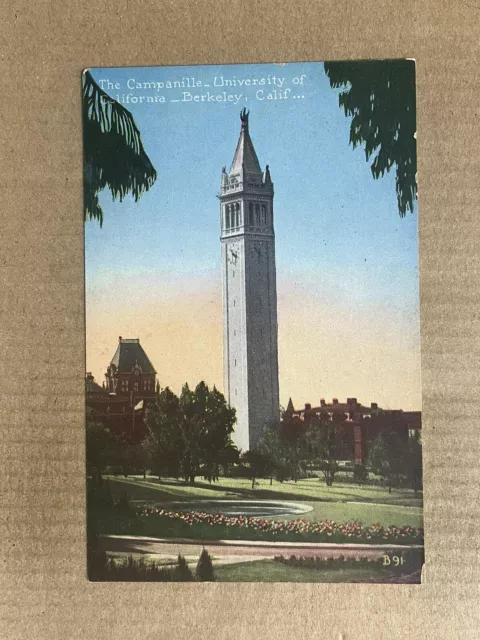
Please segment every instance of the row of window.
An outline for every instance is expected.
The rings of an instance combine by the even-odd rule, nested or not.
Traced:
[[[143,392],[151,392],[153,389],[153,384],[151,380],[147,379],[143,381]],[[129,392],[129,380],[122,379],[120,387],[122,392]],[[140,381],[134,381],[132,389],[135,393],[140,391]]]
[[[247,224],[251,227],[265,227],[267,224],[267,208],[266,204],[254,203],[250,202],[248,205],[248,211]],[[243,226],[242,211],[239,202],[230,204],[224,206],[224,225],[227,230]]]

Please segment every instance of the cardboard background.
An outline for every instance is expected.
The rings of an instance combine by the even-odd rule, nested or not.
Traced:
[[[0,26],[0,142],[0,306],[0,422],[2,426],[0,478],[0,636],[6,639],[59,639],[258,638],[318,637],[338,640],[396,638],[477,638],[480,630],[478,573],[480,553],[478,404],[480,340],[479,175],[479,42],[480,0],[404,2],[336,0],[319,3],[306,0],[289,3],[275,0],[211,3],[203,0],[135,2],[131,0],[68,3],[40,0],[36,3],[7,1]],[[88,584],[85,574],[84,471],[84,309],[80,74],[84,67],[314,60],[414,56],[417,60],[419,197],[425,473],[426,583],[421,586],[270,584]]]

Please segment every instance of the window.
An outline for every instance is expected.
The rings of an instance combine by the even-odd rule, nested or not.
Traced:
[[[128,392],[128,380],[122,380],[121,383],[121,391],[124,392]]]
[[[260,207],[258,203],[257,203],[255,207],[256,226],[260,226]]]
[[[225,224],[224,222],[225,229],[229,229],[230,225],[230,219],[229,208],[230,207],[226,206],[224,208]]]
[[[263,204],[261,206],[261,222],[262,226],[266,226],[266,206],[267,205]]]
[[[134,383],[134,389],[132,389],[136,392],[140,391],[139,390],[139,382],[137,381],[135,382]]]
[[[254,225],[254,212],[253,203],[250,202],[249,205],[249,224],[252,228]]]
[[[143,390],[148,392],[151,391],[151,381],[148,379],[144,379],[143,384]]]
[[[240,204],[238,203],[236,203],[235,208],[235,214],[236,222],[236,226],[239,227],[241,223],[240,220]]]

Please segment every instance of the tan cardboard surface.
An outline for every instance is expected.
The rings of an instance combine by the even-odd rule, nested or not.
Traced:
[[[197,1],[31,2],[9,0],[3,5],[0,29],[0,144],[0,283],[0,405],[1,439],[0,638],[43,639],[275,638],[390,639],[405,638],[479,638],[479,485],[480,291],[479,224],[480,178],[479,73],[480,0],[377,2],[256,1],[220,3]],[[89,584],[85,572],[84,471],[84,309],[80,72],[88,66],[162,65],[367,58],[408,57],[417,58],[418,141],[425,486],[426,572],[423,586],[390,585],[228,584]]]

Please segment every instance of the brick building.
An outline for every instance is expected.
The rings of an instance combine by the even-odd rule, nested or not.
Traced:
[[[378,435],[382,429],[393,428],[406,443],[409,437],[421,430],[421,411],[386,410],[379,407],[377,403],[372,403],[368,406],[363,405],[353,398],[346,398],[346,402],[340,402],[335,397],[330,404],[321,398],[319,406],[314,407],[310,404],[305,404],[303,409],[295,410],[291,398],[283,416],[297,417],[311,428],[321,423],[332,421],[337,425],[341,426],[343,459],[352,461],[356,464],[363,464],[367,461],[369,447]]]
[[[105,379],[102,385],[98,384],[91,373],[86,373],[86,403],[91,412],[92,420],[103,423],[112,433],[126,436],[130,441],[139,442],[147,434],[144,420],[146,407],[156,398],[157,390],[156,371],[138,339],[126,339],[119,337],[117,348],[105,374]]]

